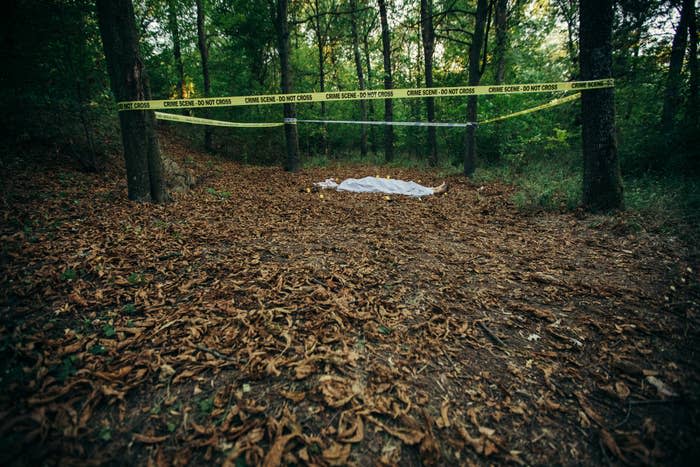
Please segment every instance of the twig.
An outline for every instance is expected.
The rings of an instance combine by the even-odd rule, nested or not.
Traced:
[[[194,345],[197,349],[215,356],[216,357],[220,359],[231,361],[236,361],[233,357],[223,354],[217,351],[218,350],[211,349],[200,344]]]
[[[628,405],[626,414],[623,420],[617,424],[612,427],[612,431],[620,427],[625,424],[628,420],[631,413],[631,409],[632,403],[631,405],[632,400],[628,399]]]
[[[679,401],[678,399],[658,399],[656,400],[630,400],[630,405],[641,405],[662,404],[670,404],[675,403]]]
[[[505,343],[488,328],[483,322],[479,321],[477,321],[477,323],[489,337],[493,340],[500,346],[505,348],[506,347]]]

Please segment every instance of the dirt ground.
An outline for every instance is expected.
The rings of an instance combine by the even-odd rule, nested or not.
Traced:
[[[521,213],[509,202],[514,189],[500,185],[477,186],[460,177],[448,178],[451,189],[446,196],[421,199],[379,195],[305,191],[314,182],[330,177],[377,175],[438,184],[438,174],[382,167],[319,168],[289,175],[280,169],[243,166],[192,151],[172,137],[164,139],[164,150],[199,179],[198,186],[163,206],[127,202],[124,176],[116,166],[99,175],[86,175],[57,159],[11,161],[4,166],[0,232],[0,465],[77,464],[373,465],[610,464],[691,465],[699,454],[699,319],[700,290],[697,257],[687,239],[650,233],[627,221],[624,214],[610,217],[573,213]]]

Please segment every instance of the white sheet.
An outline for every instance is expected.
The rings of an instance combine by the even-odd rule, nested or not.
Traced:
[[[379,178],[370,176],[359,179],[350,178],[343,181],[335,188],[339,191],[344,191],[362,193],[381,193],[419,197],[433,195],[434,193],[432,188],[426,187],[412,181]]]

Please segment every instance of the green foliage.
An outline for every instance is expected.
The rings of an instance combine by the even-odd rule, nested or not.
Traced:
[[[105,324],[102,326],[102,330],[105,337],[110,338],[115,336],[116,335],[116,331],[114,327],[109,324]]]
[[[77,271],[72,268],[67,268],[66,270],[61,273],[61,279],[65,281],[72,281],[76,279],[78,275]]]
[[[211,195],[220,199],[227,199],[231,197],[231,192],[227,191],[219,191],[213,188],[207,188],[207,193]]]
[[[54,368],[54,373],[57,379],[61,382],[65,382],[69,377],[74,375],[77,371],[75,364],[77,361],[77,357],[74,355],[72,355],[67,357],[62,360],[61,364]]]
[[[198,401],[198,408],[200,412],[204,414],[210,414],[214,407],[213,400],[212,398],[206,398]]]
[[[103,426],[100,430],[98,436],[102,441],[107,442],[111,441],[112,437],[112,431],[110,427],[108,426]]]
[[[94,355],[102,355],[106,353],[106,349],[100,344],[96,344],[90,348],[90,352]],[[106,336],[109,337],[111,336]]]

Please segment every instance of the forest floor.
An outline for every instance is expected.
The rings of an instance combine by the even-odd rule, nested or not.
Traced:
[[[549,464],[692,464],[700,454],[700,358],[700,290],[697,253],[684,238],[627,228],[624,214],[606,217],[575,213],[521,213],[511,204],[512,187],[495,184],[479,186],[455,176],[447,196],[418,199],[380,195],[305,191],[313,182],[332,177],[379,175],[437,184],[436,173],[381,167],[314,168],[290,175],[280,169],[245,166],[198,153],[171,135],[165,135],[164,152],[200,177],[199,185],[164,205],[129,203],[121,169],[114,167],[99,175],[82,174],[63,160],[23,158],[5,163],[0,213],[0,464],[266,464],[366,465]]]

